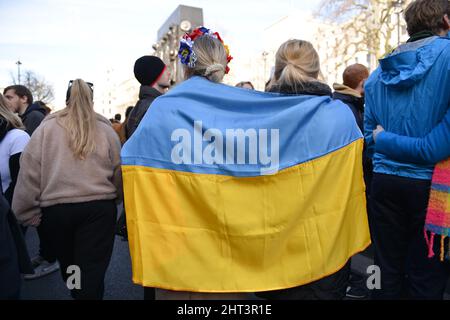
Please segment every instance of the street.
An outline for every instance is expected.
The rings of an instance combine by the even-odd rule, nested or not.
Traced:
[[[116,236],[111,262],[108,269],[105,280],[105,291],[104,300],[143,300],[143,288],[132,283],[131,263],[128,246],[128,242],[120,240],[122,239]],[[27,300],[70,300],[71,298],[68,290],[63,282],[59,271],[44,277],[34,280],[23,282],[22,293],[22,299]],[[366,255],[360,254],[352,258],[352,269],[357,272],[363,274],[366,272],[368,266],[373,264],[372,259]],[[35,228],[29,228],[26,238],[31,258],[38,253],[38,240],[37,233]],[[450,281],[445,296],[445,300],[450,300]],[[259,299],[251,295],[248,299]]]
[[[104,299],[109,300],[143,300],[143,291],[142,287],[132,283],[131,263],[128,246],[128,242],[122,241],[120,237],[116,237],[112,256],[105,280],[105,292]],[[22,293],[22,299],[27,300],[33,299],[44,300],[64,300],[71,299],[69,292],[62,279],[59,271],[38,279],[23,282]],[[33,257],[38,253],[38,245],[39,243],[36,230],[35,228],[29,228],[26,238],[30,256]]]

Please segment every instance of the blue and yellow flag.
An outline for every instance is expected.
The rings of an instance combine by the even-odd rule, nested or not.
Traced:
[[[250,292],[282,289],[309,283],[331,274],[343,267],[351,256],[365,249],[370,243],[367,219],[362,166],[363,137],[348,106],[329,97],[291,96],[258,92],[213,83],[196,76],[155,100],[131,139],[124,146],[122,153],[126,214],[134,282],[145,286],[181,291],[206,292]]]

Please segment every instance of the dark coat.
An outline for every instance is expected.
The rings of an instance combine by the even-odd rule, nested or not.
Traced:
[[[133,109],[129,116],[128,121],[126,125],[126,139],[129,139],[136,129],[153,101],[158,97],[162,95],[159,91],[151,87],[147,86],[141,86],[139,94],[139,100],[136,105]]]
[[[136,105],[131,112],[128,118],[124,124],[125,126],[125,141],[129,139],[136,130],[147,111],[154,100],[158,97],[162,95],[159,91],[151,87],[147,86],[141,86],[139,94],[139,100]],[[118,220],[115,233],[123,238],[123,240],[128,240],[127,228],[126,219],[126,214],[124,209],[122,213]]]
[[[21,115],[20,116],[24,125],[26,129],[25,131],[31,136],[32,134],[40,124],[45,117],[46,115],[46,110],[39,105],[37,104],[33,104],[29,106],[28,107],[25,112]]]
[[[6,199],[4,197],[0,191],[0,300],[7,299],[18,299],[20,295],[21,278],[20,273],[31,274],[34,273],[22,231],[15,218]]]

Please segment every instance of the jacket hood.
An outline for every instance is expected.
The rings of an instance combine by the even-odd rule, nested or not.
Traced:
[[[358,111],[363,112],[364,112],[364,105],[365,101],[363,97],[359,98],[355,96],[347,94],[342,93],[335,91],[333,94],[333,99],[338,100],[340,100],[346,104],[355,107]]]
[[[421,80],[431,68],[444,50],[450,43],[450,39],[446,37],[433,36],[418,41],[407,43],[401,46],[391,54],[385,58],[380,60],[380,69],[381,67],[380,81],[387,86],[392,86],[402,88],[407,88],[412,86]]]
[[[40,104],[32,103],[21,116],[23,118],[25,117],[32,112],[35,111],[41,112],[44,116],[45,115],[47,114],[46,110],[39,105]]]
[[[362,98],[361,94],[357,91],[349,87],[342,84],[334,83],[333,86],[333,90],[334,88],[335,92],[345,95],[351,96],[357,98]]]

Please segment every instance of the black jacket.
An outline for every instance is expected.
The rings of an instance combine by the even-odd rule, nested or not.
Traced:
[[[34,273],[28,253],[22,231],[17,222],[14,215],[11,210],[9,204],[0,192],[0,300],[9,299],[19,299],[21,280],[20,273],[29,274],[33,274]]]
[[[31,136],[32,134],[46,116],[46,110],[37,104],[33,104],[29,106],[28,107],[25,112],[21,115],[20,116],[28,134]]]
[[[128,121],[126,125],[126,139],[129,139],[136,129],[153,101],[158,97],[162,95],[159,91],[151,87],[147,86],[141,86],[139,94],[139,100],[136,105],[133,109],[129,116]]]

